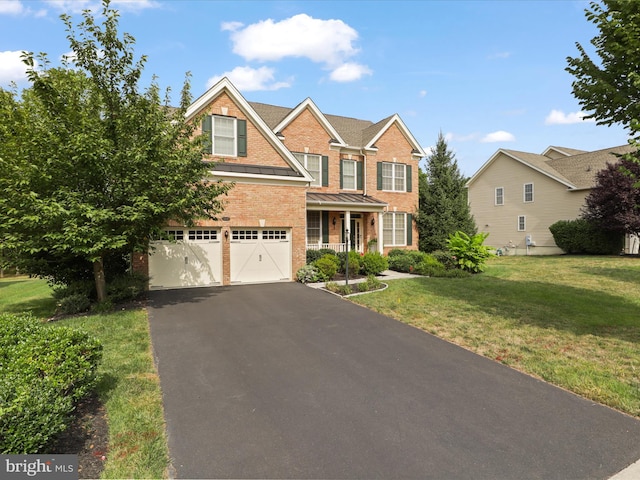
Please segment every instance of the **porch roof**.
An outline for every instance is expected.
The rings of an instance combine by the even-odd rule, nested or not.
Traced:
[[[388,204],[373,197],[360,194],[341,193],[337,194],[309,192],[307,192],[307,210],[326,210],[330,209],[337,210],[343,210],[367,212],[382,212]]]

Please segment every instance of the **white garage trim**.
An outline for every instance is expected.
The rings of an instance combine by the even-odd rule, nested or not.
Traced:
[[[222,280],[222,260],[221,235],[219,229],[204,228],[184,229],[177,228],[167,230],[167,236],[175,241],[161,240],[152,242],[152,249],[149,256],[149,289],[202,287],[220,285]]]
[[[291,281],[291,263],[292,258],[291,243],[291,228],[270,228],[238,227],[231,230],[230,245],[230,283],[252,283],[286,281]]]

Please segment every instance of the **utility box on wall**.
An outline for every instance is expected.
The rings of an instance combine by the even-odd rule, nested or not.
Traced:
[[[525,240],[526,246],[536,246],[536,244],[532,239],[532,235],[526,235]]]

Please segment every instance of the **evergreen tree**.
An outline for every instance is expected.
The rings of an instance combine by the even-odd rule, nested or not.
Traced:
[[[416,221],[419,232],[419,247],[421,251],[429,252],[444,249],[450,234],[460,231],[473,236],[477,230],[467,200],[467,192],[465,186],[467,179],[461,174],[454,154],[449,150],[445,139],[440,132],[435,149],[428,158],[426,172],[419,171],[419,210],[416,216]]]

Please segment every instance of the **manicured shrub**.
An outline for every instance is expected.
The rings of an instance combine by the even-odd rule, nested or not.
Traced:
[[[383,285],[378,278],[374,275],[368,275],[366,281],[355,284],[359,292],[366,292],[380,289]]]
[[[414,273],[417,267],[424,259],[427,255],[425,253],[413,250],[404,250],[396,249],[393,255],[388,257],[389,269],[400,272],[407,273]]]
[[[314,283],[320,281],[319,277],[318,270],[314,265],[305,265],[298,270],[296,274],[297,281],[305,284],[308,283]]]
[[[605,231],[585,219],[575,219],[577,220],[559,221],[551,225],[549,228],[553,236],[556,245],[566,253],[571,254],[586,254],[603,255],[616,254],[620,252],[623,246],[623,236],[618,233]]]
[[[332,249],[327,248],[323,248],[318,251],[321,253],[321,256],[328,255],[336,255],[336,251]]]
[[[99,342],[84,332],[69,328],[48,326],[28,315],[20,316],[0,314],[0,452],[4,454],[39,453],[54,441],[57,435],[66,429],[75,403],[92,391],[97,380],[97,368],[103,352]]]
[[[369,275],[378,275],[389,268],[389,264],[387,258],[376,252],[365,253],[361,260],[362,265],[361,269],[364,274]]]
[[[447,270],[458,269],[457,259],[453,256],[451,252],[444,250],[438,250],[431,253],[430,255],[441,263]]]
[[[354,250],[349,250],[349,275],[359,275],[361,268],[361,256],[358,252]],[[337,254],[340,264],[339,269],[340,273],[346,273],[346,252],[340,252]]]
[[[308,249],[306,252],[306,263],[307,265],[311,264],[323,256],[321,252],[318,250]]]
[[[406,250],[397,248],[396,248],[389,250],[388,255],[390,257],[392,257],[400,255],[404,255],[406,252]]]
[[[58,312],[65,315],[72,315],[88,311],[91,305],[91,303],[89,299],[86,295],[78,293],[79,294],[73,294],[63,298],[58,302],[57,309]]]
[[[322,257],[314,262],[314,266],[315,266],[318,272],[318,276],[321,281],[326,281],[332,279],[336,274],[338,270],[339,266],[339,261],[336,255],[327,254]]]
[[[458,230],[455,234],[451,234],[447,242],[448,248],[451,253],[457,260],[458,265],[463,269],[473,273],[478,273],[484,271],[486,260],[493,255],[490,247],[483,245],[484,240],[488,237],[488,233],[479,233],[472,236]]]

